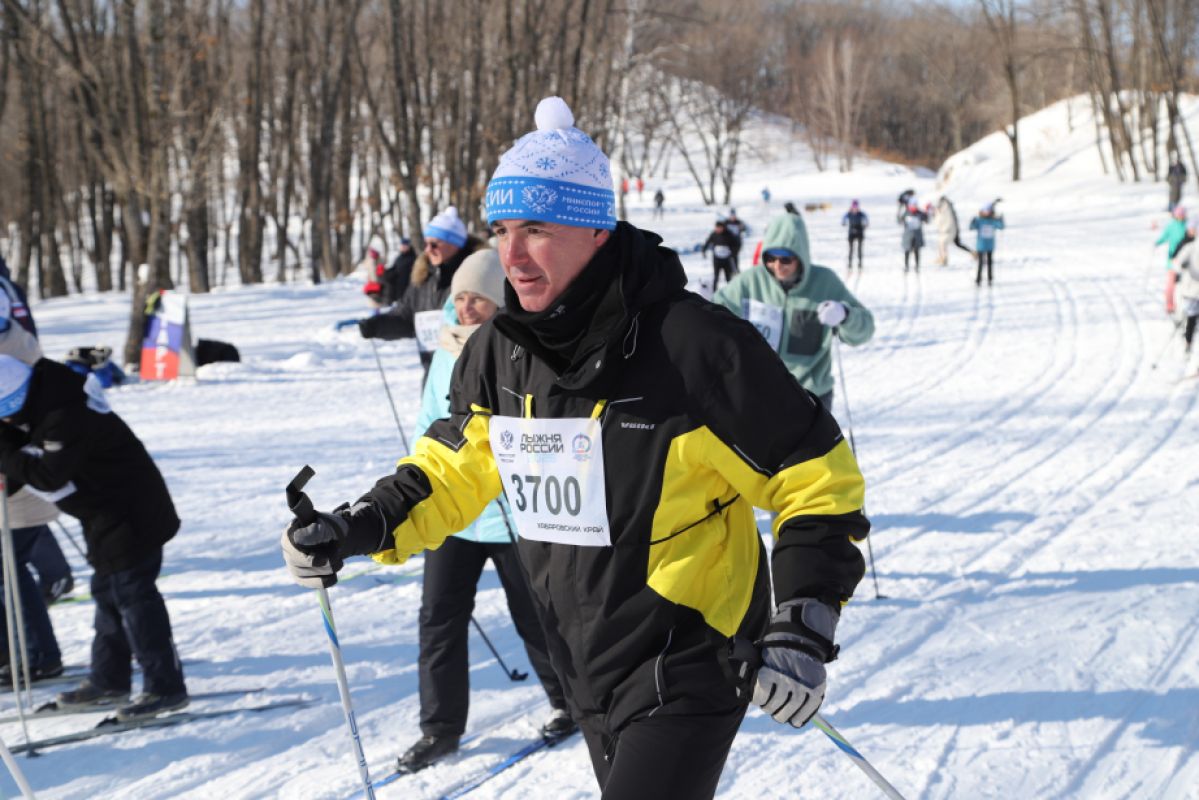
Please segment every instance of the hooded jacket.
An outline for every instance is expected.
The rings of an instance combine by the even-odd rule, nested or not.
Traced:
[[[8,425],[0,447],[0,469],[14,486],[27,485],[52,498],[60,510],[81,520],[89,562],[101,576],[132,567],[147,558],[173,537],[181,526],[164,479],[143,445],[119,416],[110,409],[97,382],[85,383],[85,377],[64,365],[43,358],[34,364],[26,402],[13,418],[15,425],[29,430],[22,443],[12,440],[18,429]]]
[[[860,345],[870,340],[874,332],[874,317],[848,289],[831,269],[811,263],[806,226],[801,216],[788,215],[775,218],[768,227],[763,242],[763,251],[780,248],[796,253],[802,262],[800,280],[787,290],[764,265],[756,266],[736,276],[715,294],[713,300],[739,316],[754,322],[772,348],[776,348],[783,362],[804,388],[818,396],[828,393],[834,385],[831,367],[831,345],[834,334],[849,345]],[[846,305],[848,316],[835,330],[820,323],[815,309],[825,300],[835,300]],[[781,328],[772,330],[763,320],[781,318]],[[755,305],[765,313],[755,315]],[[744,376],[749,381],[755,376]]]
[[[684,289],[686,277],[675,252],[661,246],[659,237],[621,222],[563,297],[593,270],[612,270],[568,358],[509,306],[471,337],[454,371],[449,418],[435,422],[408,457],[355,505],[342,555],[375,551],[377,560],[395,564],[444,540],[504,490],[510,504],[529,502],[530,486],[502,485],[490,431],[503,417],[598,420],[602,449],[603,505],[612,540],[605,546],[579,546],[520,538],[519,551],[545,626],[550,653],[575,715],[599,716],[610,733],[657,710],[678,714],[725,712],[746,704],[727,661],[726,648],[731,636],[760,637],[771,611],[768,566],[752,507],[777,511],[772,566],[776,600],[813,595],[833,604],[848,600],[864,571],[862,556],[850,539],[864,537],[870,526],[861,512],[865,488],[858,467],[834,420],[797,384],[754,327]],[[494,447],[511,454],[515,443],[501,436]],[[547,320],[564,307],[559,297]]]
[[[439,318],[444,304],[448,296],[453,275],[464,259],[484,244],[478,238],[468,237],[466,244],[450,259],[439,266],[432,264],[424,252],[417,258],[412,268],[410,284],[400,299],[389,310],[361,321],[360,329],[364,337],[388,340],[417,337],[416,314],[435,312]],[[435,348],[430,342],[418,342],[421,362],[427,373]]]

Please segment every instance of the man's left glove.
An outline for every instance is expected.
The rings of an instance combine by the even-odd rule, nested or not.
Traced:
[[[336,573],[342,568],[343,560],[338,548],[341,542],[349,534],[349,521],[339,512],[348,507],[343,506],[331,513],[317,512],[316,519],[307,525],[294,518],[282,534],[281,543],[283,558],[295,582],[308,588],[320,588],[334,585],[337,580]]]
[[[753,700],[777,721],[799,728],[806,724],[818,711],[824,698],[826,687],[825,663],[835,659],[838,648],[832,643],[840,612],[815,598],[798,598],[783,603],[772,620],[760,645],[762,664],[757,674]]]
[[[817,315],[820,322],[824,325],[830,327],[837,327],[848,317],[848,311],[845,305],[839,301],[827,300],[819,304],[817,308]]]

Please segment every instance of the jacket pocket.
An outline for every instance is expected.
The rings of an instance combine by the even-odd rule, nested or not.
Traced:
[[[786,348],[786,353],[793,355],[812,356],[819,352],[823,344],[824,332],[824,326],[820,323],[815,311],[808,309],[798,309],[793,312],[789,327]]]

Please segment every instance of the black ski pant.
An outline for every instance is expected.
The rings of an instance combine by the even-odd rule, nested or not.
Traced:
[[[976,277],[976,284],[981,284],[985,263],[988,284],[993,283],[993,251],[980,251],[977,253],[978,261],[978,265]]]
[[[732,258],[713,258],[713,265],[714,272],[713,285],[713,292],[718,288],[721,274],[723,273],[725,277],[726,283],[731,281],[732,277],[739,272]]]
[[[475,602],[477,584],[486,561],[490,558],[494,564],[507,598],[508,607],[518,633],[524,642],[530,663],[541,681],[552,707],[566,709],[564,693],[547,653],[544,633],[515,546],[507,543],[482,543],[451,536],[438,549],[426,551],[419,625],[419,671],[420,727],[423,735],[444,736],[461,736],[466,726],[469,704],[469,672],[468,629]]]
[[[1186,345],[1187,352],[1191,350],[1197,325],[1199,322],[1199,315],[1194,316],[1188,316],[1185,323],[1184,332],[1184,338]]]
[[[170,622],[165,603],[156,586],[162,563],[162,547],[155,548],[151,556],[129,568],[106,574],[94,574],[91,580],[91,589],[96,605],[90,681],[101,689],[128,691],[131,687],[132,657],[136,657],[143,670],[143,691],[161,696],[186,692],[181,664],[173,641]]]
[[[905,272],[909,271],[910,266],[909,261],[909,256],[914,256],[914,262],[916,271],[918,272],[920,267],[920,248],[912,248],[904,251],[904,256]]]
[[[863,256],[862,251],[864,236],[858,236],[850,235],[848,239],[848,268],[852,268],[855,240],[857,244],[858,266],[861,270]]]
[[[30,668],[45,667],[61,663],[61,653],[51,622],[45,599],[28,568],[41,536],[52,536],[46,524],[12,530],[18,592],[25,623],[25,634]],[[9,656],[7,626],[0,623],[0,661],[8,664]],[[0,588],[4,583],[3,572],[0,570]],[[0,611],[4,607],[0,602]]]
[[[714,796],[727,756],[746,710],[745,705],[728,712],[700,715],[656,715],[633,720],[615,735],[606,732],[602,716],[588,716],[579,722],[604,800],[638,800],[642,798],[660,798],[664,800],[705,800]]]

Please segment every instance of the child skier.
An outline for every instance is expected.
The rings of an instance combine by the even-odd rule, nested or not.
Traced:
[[[910,268],[910,259],[914,254],[915,271],[919,273],[920,263],[920,251],[924,244],[923,231],[923,225],[929,221],[926,213],[920,210],[917,203],[911,199],[900,221],[904,228],[902,243],[904,254],[904,273],[908,272]]]

